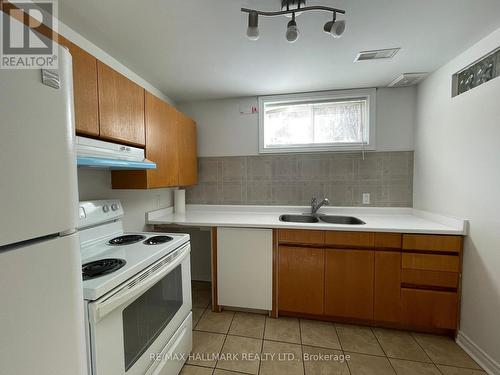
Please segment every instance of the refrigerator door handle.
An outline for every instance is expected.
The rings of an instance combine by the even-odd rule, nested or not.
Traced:
[[[59,70],[53,69],[42,69],[42,83],[47,86],[51,87],[55,89],[60,89],[61,87],[61,81],[60,77]]]

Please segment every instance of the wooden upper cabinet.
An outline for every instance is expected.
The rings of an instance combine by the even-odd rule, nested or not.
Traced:
[[[330,316],[369,320],[373,320],[374,284],[374,250],[330,249],[325,249],[325,314]]]
[[[97,75],[97,59],[77,46],[69,47],[73,58],[73,78],[75,121],[76,132],[84,134],[98,136],[99,132],[98,94]]]
[[[100,137],[106,139],[138,146],[145,146],[145,126],[144,122],[145,104],[145,90],[141,87],[103,63],[99,61],[97,62],[98,75],[99,111],[100,125]]]
[[[178,151],[179,147],[178,128],[176,118],[176,110],[167,103],[146,91],[146,157],[157,164],[157,170],[148,170],[148,188],[156,188],[178,186],[179,178],[179,158]]]
[[[135,171],[112,171],[112,188],[117,189],[145,189],[195,185],[198,178],[197,157],[197,142],[196,125],[193,120],[178,111],[172,106],[147,91],[145,97],[145,153],[147,158],[157,164],[157,168],[153,170]]]
[[[178,134],[179,140],[178,144],[179,166],[179,186],[188,186],[197,184],[198,180],[197,148],[197,138],[196,123],[190,118],[180,112],[177,112],[178,118]]]
[[[98,104],[97,59],[73,43],[61,36],[58,36],[58,43],[68,48],[72,58],[74,105],[75,123],[76,133],[84,135],[99,136],[99,119]]]
[[[177,114],[176,109],[154,95],[146,91],[145,105],[146,145],[145,150],[146,158],[156,163],[157,168],[152,170],[126,171],[112,171],[112,186],[116,189],[145,189],[171,187],[178,186],[179,178],[179,155],[178,151],[179,145]]]

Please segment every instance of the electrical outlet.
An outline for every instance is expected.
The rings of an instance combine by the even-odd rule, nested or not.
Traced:
[[[370,204],[370,193],[363,193],[362,196],[362,203],[367,205]]]

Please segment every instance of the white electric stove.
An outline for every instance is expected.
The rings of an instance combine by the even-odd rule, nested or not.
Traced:
[[[82,264],[83,290],[87,323],[87,339],[90,375],[155,375],[178,374],[192,348],[191,323],[190,239],[188,234],[149,232],[124,232],[122,218],[124,213],[119,200],[80,201],[79,214],[79,224]]]

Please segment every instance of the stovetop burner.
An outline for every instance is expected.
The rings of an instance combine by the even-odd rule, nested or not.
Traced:
[[[159,235],[161,236],[154,236],[149,238],[143,242],[146,245],[156,245],[165,243],[170,241],[174,239],[173,238],[169,236]]]
[[[102,259],[86,263],[82,266],[82,270],[83,280],[86,280],[102,276],[113,272],[121,268],[126,264],[126,260],[115,258],[110,258],[108,259]]]
[[[124,235],[111,239],[107,244],[120,246],[121,245],[126,245],[136,243],[141,241],[145,239],[146,237],[142,235]]]

